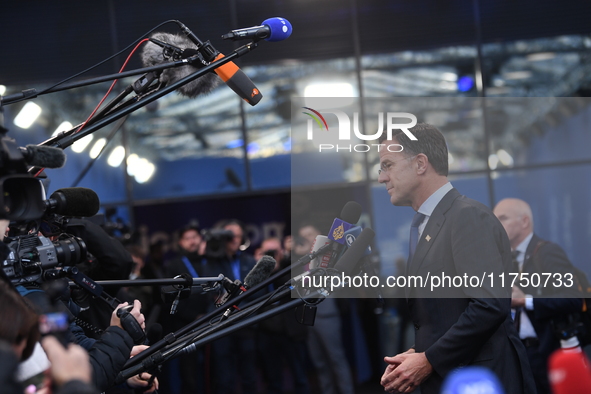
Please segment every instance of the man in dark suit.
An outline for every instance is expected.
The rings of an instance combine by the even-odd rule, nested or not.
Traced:
[[[566,328],[569,324],[569,315],[582,311],[582,299],[575,286],[530,286],[523,288],[514,285],[512,296],[512,307],[516,309],[515,319],[520,338],[526,347],[533,374],[539,394],[551,394],[547,371],[547,360],[551,353],[560,347],[559,337],[556,332],[556,328]],[[494,209],[494,213],[499,219],[506,231],[509,238],[515,261],[518,265],[513,269],[528,275],[533,281],[537,273],[543,284],[546,278],[543,274],[552,274],[551,283],[555,283],[554,274],[558,274],[566,285],[569,277],[574,280],[573,267],[565,253],[559,245],[542,239],[533,233],[533,216],[530,206],[525,201],[514,198],[507,198],[499,202]]]
[[[416,250],[413,250],[413,228],[407,274],[420,277],[437,276],[480,278],[485,274],[496,278],[511,266],[511,253],[509,241],[501,224],[487,207],[460,194],[448,181],[448,154],[445,139],[438,129],[428,124],[419,124],[409,130],[418,140],[411,140],[406,133],[393,131],[391,138],[381,141],[379,182],[385,184],[392,204],[398,206],[410,206],[418,212],[413,221]],[[405,290],[415,330],[415,346],[404,353],[384,359],[388,364],[380,382],[388,392],[405,393],[414,391],[419,384],[422,394],[439,393],[444,378],[455,369],[468,365],[479,365],[491,369],[502,383],[507,393],[536,393],[524,346],[516,335],[510,313],[510,290],[485,279],[481,286],[466,285],[456,286],[447,281],[434,292],[430,287],[413,286]]]

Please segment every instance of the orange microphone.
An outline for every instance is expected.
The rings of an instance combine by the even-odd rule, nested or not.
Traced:
[[[214,70],[217,75],[238,95],[252,106],[256,105],[262,98],[262,95],[255,85],[237,65],[230,61]],[[208,63],[214,60],[218,60],[224,57],[224,55],[215,50],[208,41],[204,43],[187,27],[179,21],[176,21],[184,35],[196,46],[196,49],[201,49],[203,56]]]
[[[236,93],[243,99],[252,106],[256,105],[260,101],[263,96],[246,74],[234,63],[230,61],[219,67],[214,70],[217,75]],[[223,53],[219,53],[214,60],[216,61],[224,57]]]

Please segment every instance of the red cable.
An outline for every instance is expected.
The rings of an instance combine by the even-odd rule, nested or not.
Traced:
[[[78,133],[84,128],[87,123],[94,115],[108,96],[111,92],[118,80],[119,79],[115,79],[112,83],[109,89],[97,106],[86,120],[74,134]],[[150,40],[147,38],[140,41],[136,46],[130,53],[127,58],[120,70],[119,73],[123,72],[129,61],[140,45]],[[38,177],[45,168],[41,168],[33,177]]]
[[[119,81],[116,78],[112,83],[109,89],[105,95],[94,110],[87,119],[74,134],[79,133],[84,127],[87,123],[94,115],[111,92],[115,85]],[[119,73],[123,72],[129,61],[132,56],[139,47],[139,46],[150,39],[146,38],[139,42],[136,46],[131,52],[128,56],[126,60],[120,70]]]

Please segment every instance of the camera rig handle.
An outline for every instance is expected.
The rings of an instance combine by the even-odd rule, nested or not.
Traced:
[[[63,267],[60,269],[54,269],[45,271],[44,278],[46,280],[67,277],[79,286],[91,294],[105,301],[114,309],[116,309],[118,305],[122,303],[119,299],[110,295],[104,291],[102,286],[83,273],[76,267]]]
[[[134,316],[130,312],[134,305],[130,305],[125,307],[119,308],[116,313],[120,320],[121,324],[123,328],[131,337],[136,345],[144,344],[146,336],[144,331]]]
[[[63,277],[68,277],[75,283],[91,294],[100,298],[106,302],[115,310],[122,302],[115,297],[113,297],[104,291],[102,286],[98,284],[82,272],[76,267],[64,267],[60,270],[47,270],[44,279],[55,279]],[[136,345],[143,344],[146,338],[145,333],[136,319],[130,312],[134,305],[130,305],[118,309],[116,314],[120,320],[122,328],[130,335]]]

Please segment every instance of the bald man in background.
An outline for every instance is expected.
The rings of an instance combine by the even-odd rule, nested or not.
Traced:
[[[540,286],[513,287],[511,307],[516,310],[515,321],[520,338],[525,345],[537,388],[539,394],[551,393],[547,373],[547,359],[552,352],[561,346],[555,327],[569,327],[569,315],[575,315],[582,310],[582,300],[576,284],[570,287],[557,287],[553,285],[555,274],[559,274],[564,282],[568,282],[568,274],[574,274],[573,267],[566,254],[559,245],[542,239],[533,232],[534,223],[531,208],[527,202],[513,197],[499,201],[493,211],[507,232],[516,265],[513,271],[527,273],[530,279],[536,277],[531,274],[538,273],[541,280]],[[543,273],[552,273],[548,286],[543,286],[547,277]]]

